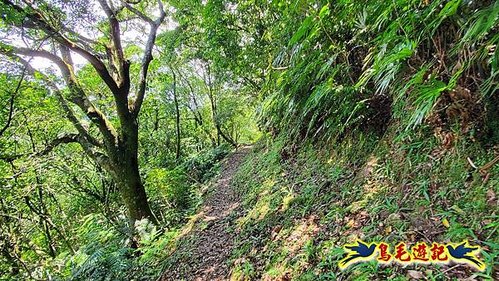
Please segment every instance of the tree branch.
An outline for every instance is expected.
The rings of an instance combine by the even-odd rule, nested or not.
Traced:
[[[67,66],[62,59],[55,55],[45,50],[38,50],[27,48],[21,47],[17,47],[10,45],[4,44],[0,44],[0,52],[8,56],[9,56],[9,53],[31,57],[38,57],[45,58],[51,61],[56,64],[63,74],[63,75],[68,74],[69,70]]]
[[[41,77],[42,81],[47,84],[47,85],[54,93],[66,115],[69,120],[81,135],[86,139],[89,144],[89,146],[102,147],[102,143],[101,143],[89,134],[88,132],[82,125],[69,105],[64,97],[62,93],[54,82],[45,75],[35,70],[29,63],[29,62],[16,55],[11,52],[5,53],[0,48],[0,53],[2,53],[8,57],[24,66],[26,73],[34,77]]]
[[[62,144],[73,143],[78,143],[80,142],[79,137],[80,139],[80,134],[69,134],[57,138],[51,141],[45,148],[45,149],[35,154],[37,156],[47,155],[49,153],[58,146]]]
[[[140,73],[139,84],[136,99],[131,109],[134,116],[137,116],[140,111],[141,106],[144,98],[147,84],[147,77],[149,65],[153,58],[152,56],[152,52],[156,38],[158,28],[166,17],[166,13],[164,9],[163,4],[160,0],[158,0],[158,4],[160,11],[160,15],[154,22],[151,26],[150,31],[142,60]]]
[[[100,59],[104,59],[105,58],[104,54],[100,53],[96,51],[96,47],[100,45],[104,48],[106,47],[105,44],[99,42],[93,39],[84,36],[78,33],[63,25],[59,28],[68,34],[72,39],[74,41],[84,48],[87,52],[94,52],[94,56]]]
[[[108,19],[110,28],[110,36],[113,43],[113,54],[110,58],[112,62],[111,64],[116,68],[118,76],[117,80],[119,84],[123,84],[124,74],[124,61],[125,63],[123,51],[121,43],[120,32],[120,26],[115,13],[108,4],[106,0],[97,0],[104,11]]]
[[[45,50],[35,50],[5,45],[2,46],[0,46],[0,52],[6,55],[14,58],[25,65],[25,67],[30,64],[26,61],[22,60],[20,57],[15,55],[16,54],[30,56],[44,57],[52,61],[59,67],[71,93],[71,101],[80,107],[91,120],[98,126],[99,130],[104,137],[105,142],[107,146],[114,146],[117,140],[117,134],[115,129],[100,110],[96,108],[92,102],[88,98],[79,84],[75,75],[73,64],[69,50],[65,45],[61,45],[61,52],[63,59]],[[44,76],[44,81],[48,82],[55,91],[60,94],[58,96],[61,100],[65,100],[56,85]],[[30,66],[29,68],[34,74],[35,70]]]
[[[43,156],[48,154],[54,149],[58,146],[62,144],[73,143],[80,143],[82,137],[78,134],[67,134],[62,136],[61,136],[51,141],[47,145],[43,150],[35,153],[29,154],[6,155],[4,155],[0,156],[0,159],[2,159],[6,161],[12,161],[21,157],[26,156],[32,157],[35,156]]]
[[[70,90],[72,94],[72,102],[79,106],[94,123],[98,126],[99,130],[104,137],[104,143],[109,147],[114,147],[117,141],[117,133],[113,126],[99,109],[95,107],[93,103],[88,98],[79,84],[74,73],[74,69],[72,59],[69,50],[70,49],[61,44],[60,49],[64,63],[67,69],[66,79]]]
[[[26,69],[24,68],[22,72],[21,77],[18,83],[17,84],[15,91],[11,93],[11,98],[9,104],[9,112],[7,121],[3,128],[0,131],[0,138],[4,133],[9,127],[11,123],[13,116],[14,109],[14,105],[15,97],[20,89],[21,85],[24,80]]]
[[[4,4],[12,8],[21,14],[26,16],[33,24],[35,26],[42,30],[61,44],[66,46],[73,51],[77,53],[87,60],[94,68],[109,88],[113,93],[118,92],[119,88],[117,84],[108,71],[104,63],[96,56],[88,51],[79,46],[74,42],[70,40],[49,24],[45,20],[40,12],[36,10],[33,6],[29,6],[30,9],[26,9],[16,4],[9,0],[0,0]]]
[[[150,25],[154,25],[154,20],[148,17],[137,9],[130,5],[127,1],[123,0],[120,0],[120,1],[124,6],[124,7],[144,21],[150,24]]]

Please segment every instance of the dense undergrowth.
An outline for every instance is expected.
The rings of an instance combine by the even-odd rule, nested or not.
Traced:
[[[137,224],[135,243],[131,243],[129,235],[125,225],[111,221],[102,214],[90,214],[82,218],[76,233],[81,240],[82,247],[75,253],[71,255],[67,252],[60,255],[45,267],[50,268],[55,276],[51,277],[60,280],[154,280],[160,275],[163,262],[170,253],[168,249],[189,217],[195,213],[202,202],[203,188],[219,170],[219,161],[225,157],[230,150],[229,146],[224,145],[213,149],[208,149],[190,157],[173,169],[157,169],[151,170],[146,178],[146,186],[155,215],[165,223],[156,226],[145,220]]]
[[[393,130],[389,130],[382,139],[370,135],[351,136],[340,143],[323,145],[320,149],[310,144],[302,144],[291,152],[282,137],[266,144],[262,141],[237,174],[235,184],[237,189],[244,197],[244,216],[238,218],[234,231],[238,233],[237,246],[230,261],[233,267],[232,277],[238,280],[405,280],[425,276],[428,280],[460,279],[472,276],[488,279],[497,278],[499,244],[497,202],[496,194],[499,183],[497,176],[485,179],[468,164],[467,156],[481,164],[491,159],[491,153],[477,145],[458,145],[452,149],[442,151],[435,139],[414,133],[412,141],[394,139]],[[485,273],[475,272],[465,266],[409,266],[404,268],[395,265],[381,266],[375,263],[359,264],[340,272],[337,263],[345,255],[341,246],[358,238],[368,241],[385,241],[392,244],[402,241],[412,243],[420,241],[460,241],[464,239],[483,247],[482,258],[488,264]],[[499,167],[494,167],[490,172],[495,176],[499,171]]]
[[[280,131],[293,138],[323,139],[330,141],[340,140],[348,132],[359,131],[383,133],[391,119],[399,120],[401,130],[410,130],[427,121],[441,138],[452,138],[453,131],[460,130],[491,144],[497,143],[496,116],[499,52],[496,47],[499,39],[497,23],[499,12],[499,3],[492,1],[473,2],[454,0],[450,1],[399,1],[378,3],[380,1],[342,1],[317,7],[309,7],[301,24],[286,37],[286,46],[276,55],[264,89],[264,102],[262,112],[262,121],[266,128],[276,136]]]

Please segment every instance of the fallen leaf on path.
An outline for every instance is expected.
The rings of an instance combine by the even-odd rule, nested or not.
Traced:
[[[467,214],[460,208],[456,205],[454,205],[450,208],[452,209],[458,213],[459,215],[463,215],[463,216]]]
[[[205,222],[207,222],[212,221],[217,219],[217,217],[215,216],[204,216],[206,217],[202,220]]]
[[[450,226],[450,225],[449,221],[445,218],[442,219],[442,224],[447,228],[451,227]]]
[[[496,195],[493,189],[491,188],[489,189],[488,189],[486,193],[487,203],[493,205],[495,204],[497,197],[496,199]]]
[[[386,227],[384,233],[385,231],[385,235],[387,235],[391,233],[392,232],[392,228],[393,227],[390,226]]]
[[[413,279],[419,280],[424,278],[424,277],[423,273],[415,270],[408,270],[407,274],[408,276],[409,277]]]

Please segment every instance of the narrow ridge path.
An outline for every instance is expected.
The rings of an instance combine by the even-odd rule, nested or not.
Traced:
[[[192,230],[182,238],[176,250],[172,255],[173,258],[172,263],[163,273],[160,279],[164,281],[169,280],[194,280],[198,281],[213,280],[228,280],[230,272],[226,262],[230,256],[233,246],[234,234],[227,232],[231,222],[228,218],[232,211],[238,208],[240,204],[240,199],[233,189],[230,184],[235,173],[245,157],[252,147],[242,147],[225,159],[222,163],[221,171],[211,193],[207,197],[195,223]]]

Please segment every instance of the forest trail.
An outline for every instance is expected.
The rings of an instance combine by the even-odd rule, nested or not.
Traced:
[[[217,179],[212,192],[207,197],[200,211],[196,217],[195,224],[190,232],[180,239],[179,245],[171,257],[175,262],[163,272],[160,280],[194,280],[198,281],[205,280],[228,280],[229,269],[226,263],[232,251],[235,233],[229,233],[231,221],[229,218],[230,214],[240,206],[240,198],[230,186],[233,177],[239,166],[252,147],[241,147],[235,152],[230,155],[223,161],[220,174]]]

